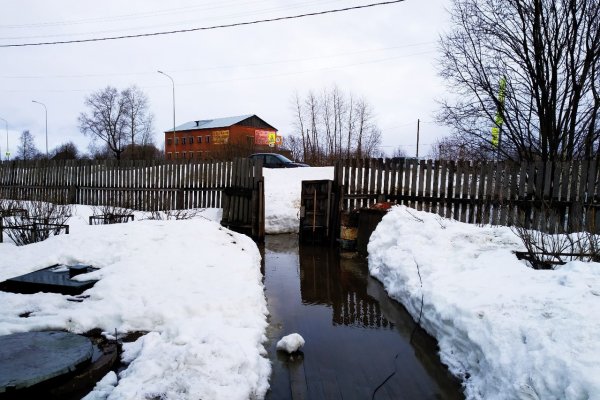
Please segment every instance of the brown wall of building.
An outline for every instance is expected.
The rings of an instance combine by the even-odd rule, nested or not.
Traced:
[[[173,145],[173,132],[165,132],[165,155],[167,159],[173,159],[173,153],[177,154],[176,158],[196,159],[213,158],[229,158],[232,156],[243,156],[255,151],[275,150],[267,146],[259,146],[254,144],[254,139],[255,131],[260,130],[276,133],[276,130],[268,129],[262,129],[235,125],[227,128],[201,129],[176,132],[177,145]],[[219,144],[217,138],[220,131],[229,131],[229,136],[227,144]]]

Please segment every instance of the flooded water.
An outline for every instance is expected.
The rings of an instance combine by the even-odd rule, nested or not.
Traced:
[[[415,323],[402,306],[388,297],[380,283],[369,276],[366,261],[360,258],[340,258],[338,251],[324,247],[299,245],[296,235],[266,236],[264,248],[264,268],[266,292],[270,314],[269,341],[267,347],[273,368],[268,399],[463,399],[460,384],[439,361],[436,342],[421,329],[415,329]],[[275,344],[281,337],[294,332],[301,334],[306,341],[301,354],[292,358],[286,354],[276,351]]]

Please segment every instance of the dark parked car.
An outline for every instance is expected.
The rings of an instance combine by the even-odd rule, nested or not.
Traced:
[[[249,156],[250,159],[255,160],[263,160],[263,166],[267,168],[289,168],[304,167],[308,167],[307,164],[295,162],[290,160],[284,156],[280,154],[272,153],[257,153]]]

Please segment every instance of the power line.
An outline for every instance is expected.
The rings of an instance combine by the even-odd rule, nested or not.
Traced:
[[[207,5],[197,6],[199,5],[185,7],[162,9],[151,11],[99,17],[87,18],[75,20],[56,21],[35,23],[12,25],[0,25],[0,29],[26,29],[42,27],[49,27],[70,25],[87,24],[97,22],[112,22],[118,20],[123,20],[144,18],[167,15],[168,14],[179,13],[190,10],[198,10],[205,11],[228,7],[232,5],[238,5],[234,1],[225,2],[221,1],[216,5]],[[269,0],[257,0],[241,3],[240,5],[246,5],[258,3],[264,3]]]
[[[337,13],[353,10],[370,8],[374,7],[399,3],[406,0],[392,0],[383,2],[373,3],[364,5],[348,7],[302,14],[243,22],[185,29],[169,31],[117,36],[85,39],[47,42],[38,42],[15,44],[6,44],[0,45],[0,48],[19,47],[26,47],[52,45],[93,42],[145,37],[158,36],[179,33],[184,33],[197,31],[210,30],[260,24],[263,23],[296,19],[313,16]]]
[[[71,33],[50,34],[42,35],[19,36],[5,37],[0,37],[0,40],[6,40],[4,41],[15,40],[63,37],[70,37],[78,35],[92,35],[107,34],[117,32],[138,31],[146,29],[155,29],[167,26],[180,25],[199,22],[197,18],[192,20],[189,20],[149,25],[145,26],[131,27],[127,29],[111,29],[91,32]],[[201,20],[220,20],[241,17],[246,17],[270,13],[274,11],[286,11],[303,7],[308,5],[328,3],[342,1],[340,0],[317,0],[312,2],[276,7],[266,8],[250,12],[246,11],[223,15],[202,18]],[[106,21],[109,22],[116,22],[117,20]]]
[[[251,81],[261,79],[269,79],[294,75],[324,71],[340,69],[365,65],[386,62],[408,57],[412,57],[432,53],[429,51],[403,55],[380,59],[364,61],[355,63],[340,65],[324,67],[313,69],[301,70],[279,73],[255,76],[217,80],[212,79],[204,81],[186,82],[178,83],[178,85],[183,87],[192,86],[224,83],[240,81]],[[53,92],[57,93],[76,92],[88,92],[95,89],[75,89],[67,90],[61,89],[59,90],[45,90],[42,92]],[[30,90],[9,90],[4,91],[13,93],[30,92],[40,93],[40,89]],[[146,89],[162,87],[162,85],[159,86],[155,85],[153,86],[141,86],[142,89]]]
[[[410,44],[370,49],[366,49],[330,54],[316,56],[276,60],[258,63],[217,65],[216,66],[188,68],[182,69],[169,69],[173,72],[192,72],[214,70],[232,69],[282,64],[303,62],[307,61],[329,59],[350,55],[380,52],[416,47],[432,44],[436,42],[420,42]],[[112,76],[123,76],[156,75],[156,70],[148,71],[138,71],[103,73],[82,74],[70,75],[0,75],[0,78],[7,79],[47,79],[51,78],[55,79],[78,78],[103,77]],[[422,52],[403,55],[399,57],[418,56],[416,55],[428,54],[434,50],[426,50]]]

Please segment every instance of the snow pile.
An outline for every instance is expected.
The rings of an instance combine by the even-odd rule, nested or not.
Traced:
[[[334,173],[334,167],[301,167],[297,168],[271,169],[264,168],[263,173],[265,181],[265,229],[267,234],[293,233],[297,233],[299,229],[299,220],[300,202],[302,181],[313,180],[332,180]]]
[[[285,351],[288,353],[292,353],[297,351],[305,344],[305,340],[300,334],[296,333],[291,334],[286,336],[279,340],[276,346],[277,350]]]
[[[552,271],[535,271],[516,259],[512,251],[522,249],[522,244],[508,227],[480,227],[441,219],[435,215],[395,206],[384,218],[371,237],[368,249],[370,273],[382,282],[391,296],[404,304],[415,319],[419,317],[423,295],[421,325],[439,341],[441,358],[451,371],[463,379],[468,399],[600,399],[600,265],[596,263],[571,262]]]
[[[70,220],[71,234],[55,236],[43,242],[20,247],[5,243],[0,245],[0,281],[55,264],[89,264],[101,269],[76,277],[81,280],[100,279],[93,287],[84,293],[89,297],[80,302],[69,301],[69,296],[47,293],[25,295],[0,292],[0,335],[16,332],[49,329],[65,329],[78,334],[98,327],[107,333],[141,331],[150,332],[134,342],[126,345],[123,358],[129,365],[120,373],[118,383],[111,374],[102,381],[90,398],[130,399],[156,398],[199,399],[245,399],[265,396],[271,368],[264,347],[267,311],[260,270],[260,254],[255,244],[246,236],[234,233],[207,219],[156,221],[138,221],[121,224],[97,226],[86,226],[86,218],[92,212],[86,207],[78,206],[76,215]],[[30,312],[27,319],[18,316]]]

